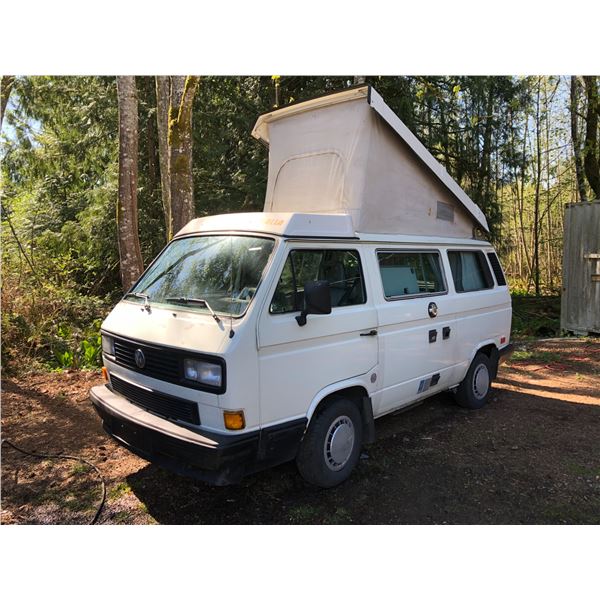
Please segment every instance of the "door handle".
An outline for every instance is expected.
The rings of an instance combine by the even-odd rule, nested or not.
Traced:
[[[372,330],[367,333],[361,333],[360,336],[363,337],[371,336],[375,336],[377,335],[377,331],[376,330]]]

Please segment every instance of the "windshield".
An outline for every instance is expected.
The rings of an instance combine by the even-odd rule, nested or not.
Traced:
[[[274,239],[245,236],[214,235],[175,239],[156,260],[126,297],[128,301],[143,303],[183,306],[192,310],[221,313],[236,316],[242,315],[253,298],[274,245]]]

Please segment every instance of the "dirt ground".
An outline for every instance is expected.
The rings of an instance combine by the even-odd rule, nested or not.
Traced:
[[[502,366],[488,405],[478,412],[457,408],[450,393],[435,396],[414,409],[382,418],[376,422],[377,442],[364,448],[359,466],[349,481],[332,490],[317,490],[302,481],[292,462],[247,478],[238,486],[218,488],[171,474],[129,453],[106,436],[88,400],[88,389],[101,381],[97,372],[72,372],[37,374],[3,381],[2,406],[2,438],[36,453],[64,453],[88,459],[99,467],[107,485],[107,499],[98,522],[109,524],[312,524],[545,523],[600,524],[600,339],[567,339],[521,343],[511,362]],[[98,475],[84,463],[67,460],[43,460],[23,456],[6,445],[2,447],[2,523],[87,523],[93,518],[102,495]]]

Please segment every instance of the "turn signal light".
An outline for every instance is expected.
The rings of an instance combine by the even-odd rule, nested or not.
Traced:
[[[224,411],[224,422],[226,429],[233,430],[240,430],[245,427],[245,423],[244,412],[241,410],[237,411]]]
[[[108,382],[108,373],[106,367],[103,366],[101,370],[102,372],[103,381]]]

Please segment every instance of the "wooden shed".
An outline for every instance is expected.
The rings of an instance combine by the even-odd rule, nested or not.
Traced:
[[[565,210],[564,226],[563,282],[561,306],[561,329],[585,336],[590,333],[600,333],[600,201],[568,203]]]

